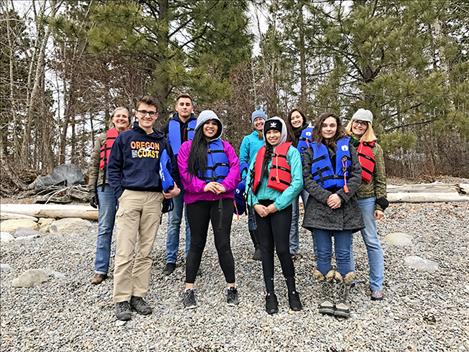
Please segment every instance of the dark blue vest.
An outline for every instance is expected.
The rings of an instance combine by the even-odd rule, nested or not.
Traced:
[[[297,148],[301,155],[303,160],[303,155],[311,146],[313,139],[312,134],[313,136],[313,127],[309,126],[308,126],[303,129],[300,137],[298,143]]]
[[[164,149],[160,156],[160,168],[159,172],[162,183],[162,187],[164,192],[168,192],[170,190],[174,187],[174,181],[171,175],[171,162],[166,149]]]
[[[173,118],[169,121],[168,132],[168,139],[172,149],[174,155],[177,155],[179,151],[181,144],[185,141],[181,141],[181,131],[180,126],[182,122]],[[192,119],[188,123],[188,140],[192,140],[194,136],[196,124],[197,123],[196,119]],[[191,117],[192,118],[192,114]]]
[[[214,141],[210,141],[208,145],[207,162],[207,167],[204,175],[199,175],[199,177],[207,182],[215,181],[220,183],[228,175],[229,171],[229,161],[224,149],[223,143],[221,139],[218,139]]]
[[[345,185],[344,178],[344,173],[347,180],[349,177],[351,162],[351,156],[349,146],[350,137],[343,137],[338,140],[337,139],[335,164],[333,168],[327,146],[313,142],[311,146],[313,151],[313,159],[311,168],[311,172],[314,180],[322,187],[325,189],[341,188]]]

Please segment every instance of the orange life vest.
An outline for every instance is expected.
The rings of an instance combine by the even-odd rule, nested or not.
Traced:
[[[287,160],[287,156],[288,150],[291,146],[291,142],[287,142],[281,144],[274,148],[274,152],[272,158],[272,164],[269,173],[267,187],[282,192],[288,188],[291,182],[291,168]],[[252,189],[255,194],[262,179],[262,170],[265,156],[266,148],[264,145],[257,153],[254,169],[254,177]]]
[[[370,142],[360,142],[360,143],[357,149],[358,157],[362,170],[362,180],[367,183],[370,183],[373,177],[374,170],[375,166],[375,157],[373,151],[375,145],[375,141]]]
[[[102,145],[100,151],[100,161],[99,168],[103,171],[108,163],[112,146],[114,142],[118,135],[118,131],[114,128],[110,128],[106,133],[106,139],[104,143]]]

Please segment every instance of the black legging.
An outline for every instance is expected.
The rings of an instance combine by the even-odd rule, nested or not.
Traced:
[[[291,224],[292,209],[291,204],[289,207],[271,214],[264,218],[260,217],[256,211],[257,235],[259,241],[262,254],[262,265],[264,278],[267,292],[274,293],[274,244],[281,266],[283,275],[288,280],[294,278],[295,272],[293,262],[289,250],[289,236]],[[274,202],[270,201],[260,201],[261,204],[267,206]]]
[[[219,262],[227,283],[234,283],[235,279],[234,258],[231,250],[230,239],[231,226],[233,215],[233,199],[224,199],[220,201],[200,201],[187,205],[187,213],[191,234],[191,243],[186,262],[186,283],[194,283],[200,265],[202,254],[206,243],[209,223],[211,221],[214,234],[214,240],[218,255]]]

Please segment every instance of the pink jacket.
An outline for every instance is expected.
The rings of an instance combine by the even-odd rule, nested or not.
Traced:
[[[184,202],[187,204],[193,203],[199,201],[212,201],[222,199],[234,199],[234,192],[240,180],[239,160],[232,146],[227,141],[223,140],[224,149],[229,162],[230,171],[223,181],[221,183],[227,191],[218,195],[211,192],[205,192],[204,189],[207,183],[195,176],[188,173],[188,160],[192,143],[192,141],[187,141],[182,144],[177,157],[179,171],[182,184],[184,188]]]

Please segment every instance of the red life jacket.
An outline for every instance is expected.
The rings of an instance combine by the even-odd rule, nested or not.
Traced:
[[[106,133],[106,139],[104,143],[102,145],[100,151],[100,161],[99,168],[103,171],[108,163],[112,146],[114,142],[118,135],[118,131],[114,128],[110,128]]]
[[[274,148],[274,152],[272,158],[272,164],[269,173],[267,187],[282,192],[288,188],[291,182],[291,168],[287,161],[287,154],[292,142],[287,142],[281,144]],[[262,177],[262,169],[265,156],[266,148],[264,145],[258,152],[256,158],[254,169],[254,177],[252,189],[254,193],[256,193]]]
[[[375,166],[375,157],[373,151],[375,144],[375,140],[370,142],[360,142],[360,143],[357,149],[358,157],[362,170],[362,180],[367,183],[370,183],[372,179]]]

